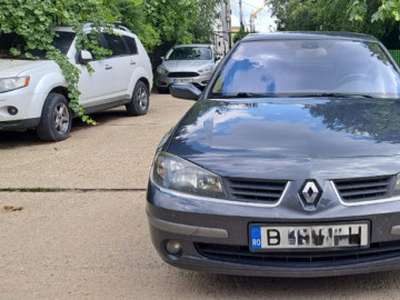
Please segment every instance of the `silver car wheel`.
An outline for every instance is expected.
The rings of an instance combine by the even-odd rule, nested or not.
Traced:
[[[58,133],[63,134],[67,133],[69,129],[70,118],[69,114],[69,110],[67,106],[63,103],[58,103],[55,108],[54,111],[54,127]]]
[[[137,92],[137,101],[139,105],[142,110],[146,109],[148,104],[148,94],[146,89],[142,87],[140,87]]]

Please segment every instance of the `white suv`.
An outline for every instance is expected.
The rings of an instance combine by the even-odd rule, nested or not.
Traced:
[[[75,46],[76,38],[71,27],[60,27],[55,29],[59,33],[54,43],[80,71],[79,89],[81,93],[79,102],[87,114],[121,105],[125,105],[129,115],[141,115],[146,114],[149,106],[149,96],[153,81],[153,76],[150,60],[143,46],[137,36],[124,27],[117,27],[112,31],[116,34],[101,32],[100,37],[103,48],[112,50],[112,55],[102,60],[95,60],[89,51],[77,51]],[[0,130],[14,130],[35,129],[40,139],[46,141],[57,141],[66,139],[71,129],[73,113],[69,107],[68,86],[60,68],[54,61],[42,59],[38,60],[28,60],[3,58],[8,55],[10,48],[18,37],[14,34],[2,34],[0,38]],[[88,64],[94,69],[95,73],[90,73],[84,64]],[[92,30],[89,24],[83,29],[88,33]]]

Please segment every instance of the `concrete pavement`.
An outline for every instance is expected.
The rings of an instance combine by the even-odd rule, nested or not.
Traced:
[[[147,176],[157,145],[166,132],[172,127],[194,102],[174,99],[168,95],[152,94],[148,115],[137,117],[127,117],[124,107],[93,115],[94,119],[100,123],[98,126],[90,126],[75,120],[69,140],[56,143],[43,143],[39,141],[34,133],[22,133],[16,132],[8,133],[0,132],[0,188],[53,188],[76,189],[145,189],[147,185]]]

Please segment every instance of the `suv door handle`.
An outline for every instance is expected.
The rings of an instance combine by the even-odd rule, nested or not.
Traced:
[[[136,65],[136,62],[134,61],[130,61],[130,65]]]
[[[105,70],[109,70],[113,68],[112,66],[108,65],[106,65],[105,68]]]

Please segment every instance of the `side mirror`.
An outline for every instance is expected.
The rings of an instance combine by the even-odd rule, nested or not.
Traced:
[[[86,64],[93,60],[93,56],[92,55],[89,51],[84,50],[80,50],[78,54],[78,63],[82,64]]]
[[[222,59],[222,55],[216,55],[215,58],[215,62],[216,62]]]
[[[196,87],[193,84],[189,83],[184,83],[180,84],[174,84],[169,87],[170,93],[173,97],[181,99],[198,101],[197,100],[199,99],[202,92]]]
[[[161,60],[164,61],[165,59],[164,55],[163,57],[162,55]]]

